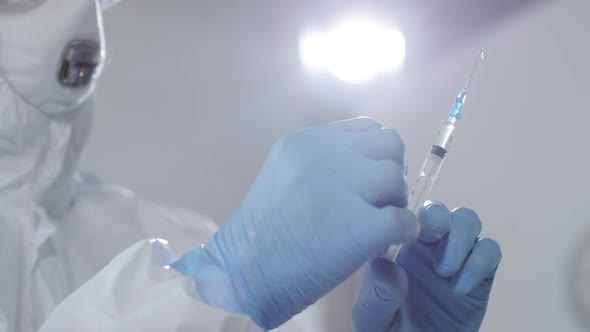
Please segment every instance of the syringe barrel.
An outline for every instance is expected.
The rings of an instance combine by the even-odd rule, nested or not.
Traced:
[[[420,209],[428,198],[431,191],[444,162],[444,157],[432,152],[433,150],[437,150],[439,146],[433,146],[431,152],[429,152],[425,160],[418,176],[410,193],[409,198],[408,209],[417,214]]]
[[[455,124],[456,118],[450,117],[442,122],[433,144],[421,168],[418,176],[410,193],[409,198],[408,209],[417,214],[427,199],[432,189],[442,167],[444,160],[454,136]],[[402,246],[396,245],[391,245],[384,257],[389,260],[395,262]]]
[[[417,214],[422,206],[426,202],[444,162],[444,155],[440,155],[436,152],[440,152],[440,146],[435,146],[433,145],[425,160],[415,183],[409,196],[408,209]],[[401,247],[398,245],[391,245],[384,257],[395,263]]]
[[[448,151],[453,140],[454,136],[456,118],[450,116],[448,119],[442,122],[440,126],[434,141],[433,146],[438,146],[445,150],[445,154],[447,150]]]

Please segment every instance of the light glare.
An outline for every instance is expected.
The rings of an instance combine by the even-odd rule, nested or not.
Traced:
[[[313,31],[305,34],[301,40],[300,45],[300,54],[302,62],[308,67],[313,70],[319,70],[327,67],[327,53],[325,48],[326,42],[326,37],[325,33],[318,31]]]
[[[354,18],[342,22],[325,33],[319,32],[309,33],[303,36],[300,45],[300,51],[303,64],[312,69],[326,69],[334,76],[346,82],[353,83],[361,83],[371,80],[383,72],[399,68],[403,63],[405,57],[406,47],[404,37],[398,30],[381,25],[366,18]]]

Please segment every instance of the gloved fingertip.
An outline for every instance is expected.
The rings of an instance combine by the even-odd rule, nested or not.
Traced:
[[[380,234],[383,235],[384,244],[404,244],[415,240],[420,232],[420,224],[416,215],[407,209],[403,209],[392,205],[391,204],[381,210],[383,218],[382,217],[384,227],[380,230]]]
[[[459,253],[448,250],[448,241],[449,241],[448,237],[444,237],[439,244],[435,253],[433,264],[435,270],[438,275],[442,277],[451,277],[459,270],[461,266],[461,262],[457,261],[458,257],[463,257]],[[456,246],[450,246],[454,248]]]
[[[456,284],[454,289],[457,294],[466,295],[470,293],[481,281],[476,278],[470,273],[463,273],[465,274],[461,275],[457,283]]]
[[[174,269],[180,273],[184,275],[186,275],[188,274],[188,270],[182,259],[170,264],[170,267]]]
[[[451,225],[451,215],[446,206],[441,203],[433,201],[427,201],[419,211],[418,214],[422,230],[420,236],[420,240],[426,243],[436,243],[441,239],[449,232]]]
[[[441,258],[438,254],[435,257],[435,267],[437,274],[443,277],[450,277],[456,274],[461,268],[464,262],[458,258],[465,256],[455,251],[456,252],[449,252],[448,248],[443,254]]]
[[[439,202],[433,201],[426,201],[424,205],[420,209],[418,213],[419,218],[421,222],[428,223],[432,223],[433,220],[436,223],[441,223],[446,222],[450,224],[451,217],[450,212],[447,207],[443,204]]]
[[[387,300],[403,300],[407,294],[408,279],[405,272],[401,266],[386,259],[379,257],[372,262],[370,266],[371,273],[377,285],[383,291],[387,292]]]
[[[431,200],[427,200],[424,204],[421,209],[421,211],[427,211],[431,213],[449,213],[448,209],[443,203],[436,201]]]
[[[364,268],[362,278],[363,289],[362,293],[365,303],[382,304],[401,304],[405,299],[407,295],[409,281],[405,271],[401,266],[386,259],[380,257],[371,260]]]
[[[453,267],[449,265],[444,263],[440,263],[435,265],[435,270],[438,275],[445,278],[453,276],[456,271]]]
[[[408,293],[408,279],[405,271],[401,266],[382,258],[376,258],[367,265],[364,270],[358,295],[353,308],[352,317],[356,331],[386,331],[392,324],[396,312],[405,300]]]

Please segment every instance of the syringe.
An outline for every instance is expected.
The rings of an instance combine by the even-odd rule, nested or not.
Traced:
[[[445,157],[454,138],[454,134],[457,120],[461,119],[462,115],[462,111],[467,95],[467,90],[474,74],[480,59],[484,60],[484,49],[481,49],[474,66],[464,87],[458,95],[451,111],[447,119],[442,122],[433,144],[424,162],[414,185],[408,199],[408,209],[417,214],[425,202],[431,191],[444,162]],[[384,257],[395,263],[401,247],[400,245],[391,245]]]

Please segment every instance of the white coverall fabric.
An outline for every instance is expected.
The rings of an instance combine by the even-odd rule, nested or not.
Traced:
[[[166,242],[162,240],[152,240],[138,243],[120,255],[85,285],[66,299],[43,326],[40,332],[75,332],[79,331],[92,332],[112,331],[116,332],[135,331],[170,331],[170,327],[174,325],[174,331],[221,331],[225,332],[242,331],[247,332],[261,331],[253,323],[243,317],[229,316],[221,310],[205,306],[196,300],[193,282],[173,270],[162,268],[162,264],[174,260]],[[93,297],[95,305],[80,311],[79,305]],[[123,298],[115,294],[120,287],[124,287],[128,297]],[[107,290],[106,293],[97,294],[95,289]],[[129,271],[122,275],[120,271]]]
[[[0,77],[0,263],[3,268],[0,274],[0,332],[67,331],[66,326],[80,331],[108,325],[110,331],[145,331],[146,322],[159,321],[158,331],[181,331],[188,326],[197,331],[222,331],[227,324],[244,324],[243,330],[234,326],[234,331],[248,331],[250,324],[246,318],[237,318],[207,306],[188,290],[193,281],[168,270],[174,277],[152,280],[148,272],[161,268],[144,258],[152,254],[150,247],[140,243],[139,247],[127,248],[139,241],[157,237],[174,239],[173,245],[177,252],[184,252],[201,243],[206,243],[216,229],[215,223],[182,209],[166,209],[138,199],[133,193],[121,187],[105,184],[92,177],[74,174],[91,120],[92,104],[86,101],[82,107],[62,116],[47,116],[23,102]],[[85,323],[84,329],[71,324],[73,317]],[[174,257],[170,252],[161,263],[169,264]],[[181,315],[186,310],[194,311],[192,315]],[[160,295],[167,290],[171,294],[165,298]],[[48,327],[42,327],[49,318]],[[118,258],[108,263],[121,252]]]
[[[227,314],[204,304],[195,294],[193,281],[158,265],[172,262],[174,255],[163,241],[148,240],[154,238],[174,239],[171,245],[179,254],[209,240],[217,228],[212,221],[185,210],[160,207],[140,199],[122,187],[105,184],[90,176],[77,174],[78,163],[91,126],[93,110],[91,97],[93,85],[75,90],[61,87],[56,78],[61,54],[66,44],[75,39],[91,39],[103,45],[98,0],[49,0],[27,11],[0,11],[0,267],[0,332],[132,331],[250,331],[256,327],[246,318]]]

